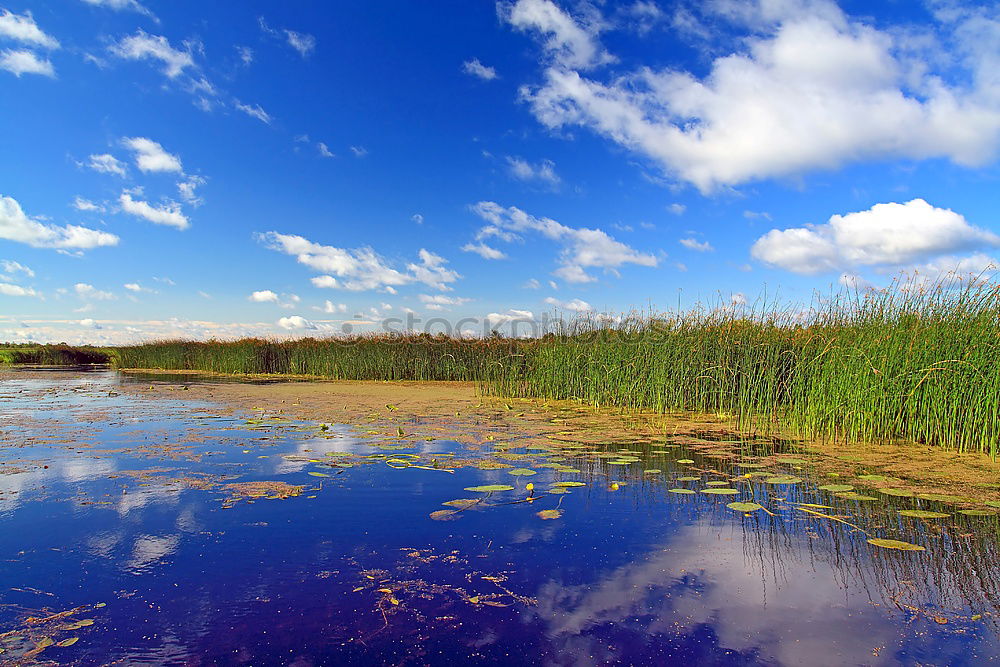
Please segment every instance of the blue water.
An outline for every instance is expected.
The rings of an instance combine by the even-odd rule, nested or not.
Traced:
[[[704,484],[676,481],[703,463],[696,453],[648,445],[630,466],[608,466],[561,449],[578,475],[537,466],[553,453],[510,446],[509,451],[532,456],[512,463],[539,473],[523,477],[469,466],[449,468],[449,453],[462,460],[488,456],[489,442],[477,449],[446,440],[409,442],[409,450],[361,428],[302,423],[228,411],[214,405],[120,393],[120,379],[110,372],[13,376],[0,381],[0,659],[12,663],[41,644],[33,660],[71,664],[286,665],[397,664],[601,665],[606,664],[806,665],[875,664],[982,664],[997,656],[997,518],[955,516],[946,520],[900,519],[900,507],[942,508],[907,498],[853,504],[816,490],[807,468],[787,469],[805,480],[783,488],[744,483],[739,497],[668,493],[670,487],[706,488]],[[238,498],[228,485],[257,481],[303,486],[299,495],[283,498]],[[875,535],[926,546],[922,553],[878,549],[865,541]],[[814,511],[845,518],[861,530],[801,511],[777,498],[835,506]],[[461,497],[480,502],[439,522],[428,516]],[[743,515],[725,504],[752,497],[775,513]],[[487,495],[463,489],[496,482],[516,489]],[[546,493],[554,480],[584,481],[560,495]],[[559,519],[544,520],[537,512],[559,508]],[[687,455],[698,462],[694,467],[675,463]]]

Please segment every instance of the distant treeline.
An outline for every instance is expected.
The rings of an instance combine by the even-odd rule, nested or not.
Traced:
[[[110,363],[109,349],[89,346],[72,346],[64,344],[6,344],[0,343],[0,364],[70,365],[103,364]]]
[[[201,342],[174,341],[110,349],[112,363],[120,367],[205,370],[214,372],[299,374],[339,379],[400,380],[462,380],[478,382],[484,392],[503,396],[576,399],[590,404],[639,411],[691,411],[728,415],[750,430],[784,429],[807,436],[871,442],[904,440],[997,455],[1000,428],[1000,286],[977,280],[928,285],[912,281],[885,290],[850,291],[820,299],[808,309],[772,309],[762,304],[698,309],[678,314],[646,315],[614,320],[601,317],[579,319],[560,332],[529,340],[501,338],[466,340],[431,335],[375,336],[328,340]]]

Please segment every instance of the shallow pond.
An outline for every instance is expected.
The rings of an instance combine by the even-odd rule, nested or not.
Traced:
[[[105,372],[8,375],[0,387],[0,660],[12,664],[50,661],[77,664],[554,664],[981,664],[997,655],[998,522],[988,507],[967,514],[934,500],[880,493],[856,480],[814,476],[807,460],[795,457],[746,457],[738,462],[711,461],[670,440],[585,444],[556,429],[546,437],[493,436],[473,443],[411,436],[402,426],[393,434],[367,432],[363,426],[292,422],[267,411],[241,415],[211,404],[122,393],[120,377]]]

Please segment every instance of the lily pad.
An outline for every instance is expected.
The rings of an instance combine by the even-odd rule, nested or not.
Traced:
[[[700,481],[701,477],[697,476],[683,476],[685,477],[680,477],[679,476],[678,481],[686,482],[691,481]]]
[[[950,517],[950,514],[924,510],[902,510],[898,513],[903,516],[928,519],[937,518],[946,518]]]
[[[779,475],[765,479],[764,481],[769,484],[782,485],[787,485],[796,484],[802,481],[801,478],[789,475]]]
[[[544,520],[551,520],[560,518],[563,514],[562,510],[556,509],[551,509],[547,510],[543,510],[536,513],[538,517]]]
[[[508,491],[514,490],[514,486],[499,484],[491,484],[464,488],[467,491],[487,493],[491,492]]]
[[[429,514],[429,517],[434,520],[440,521],[451,520],[456,519],[459,512],[455,510],[437,510]]]
[[[926,494],[917,494],[917,498],[926,500],[950,503],[964,502],[970,499],[960,496],[945,494],[928,493]]]
[[[57,642],[54,646],[61,647],[68,647],[74,645],[80,639],[77,637],[73,637]]]
[[[879,499],[876,497],[866,495],[855,492],[834,493],[834,495],[837,497],[849,500],[864,501],[875,501]]]
[[[888,477],[882,475],[872,474],[868,474],[864,475],[860,475],[858,478],[859,479],[872,482],[883,482],[888,480]]]
[[[727,504],[727,507],[739,512],[750,512],[764,509],[760,504],[753,502],[733,502]]]
[[[721,481],[717,480],[715,481],[710,481],[706,482],[706,485],[711,486],[726,486],[731,482],[727,481]]]
[[[687,459],[678,459],[675,463],[682,464],[693,464],[695,460]]]
[[[537,474],[535,470],[524,468],[515,468],[507,471],[509,475],[522,476],[529,476]]]
[[[987,506],[996,508],[1000,508],[1000,501],[986,501],[983,503]]]
[[[998,513],[990,510],[968,509],[963,510],[959,510],[959,513],[964,515],[971,516],[996,516]]]
[[[643,470],[644,474],[658,474],[662,472],[662,470],[660,469],[645,469],[647,470]]]
[[[871,538],[866,541],[873,545],[888,549],[892,549],[906,551],[925,551],[924,547],[906,542],[897,540],[882,538]]]
[[[726,488],[709,488],[705,489],[701,489],[701,493],[717,495],[735,495],[739,493],[738,489]]]
[[[617,460],[611,460],[607,461],[608,466],[609,465],[621,466],[624,465],[629,465],[633,462],[631,461]]]
[[[669,490],[670,493],[681,494],[693,494],[696,492],[690,489],[678,488],[670,489]]]
[[[853,491],[855,487],[851,485],[841,484],[828,484],[817,487],[821,490],[832,492],[846,492]]]
[[[551,486],[558,487],[579,487],[586,486],[586,483],[578,481],[560,481],[555,483]]]
[[[778,457],[777,460],[782,463],[793,464],[805,464],[809,462],[799,458],[789,457]]]
[[[883,494],[898,497],[912,497],[914,496],[913,492],[905,489],[897,488],[881,488],[876,490]]]
[[[309,471],[308,474],[312,476],[321,477],[330,477],[330,475],[325,473],[317,472],[313,471]]]
[[[455,499],[441,503],[444,505],[461,509],[468,509],[468,508],[478,504],[481,501],[474,499]]]

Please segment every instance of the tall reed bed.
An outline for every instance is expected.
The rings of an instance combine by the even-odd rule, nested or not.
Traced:
[[[60,344],[41,345],[29,344],[0,344],[0,364],[68,365],[103,364],[109,363],[109,354],[107,349],[88,346],[72,346]]]
[[[285,374],[308,375],[336,379],[367,380],[435,380],[480,381],[495,379],[502,373],[522,372],[533,343],[509,339],[466,340],[440,336],[414,335],[410,336],[361,336],[348,339],[303,339],[288,341],[249,339],[227,342],[170,341],[118,348],[114,352],[114,362],[118,367],[196,370],[242,374]]]
[[[597,406],[646,411],[691,411],[728,414],[746,428],[766,431],[785,429],[807,436],[872,442],[906,440],[997,456],[1000,435],[1000,286],[983,281],[954,281],[927,285],[911,279],[881,291],[848,291],[818,300],[807,308],[775,308],[769,305],[701,308],[679,313],[643,314],[616,320],[596,317],[578,319],[559,331],[534,340],[499,338],[473,341],[423,335],[361,337],[349,340],[196,342],[178,341],[119,348],[114,351],[115,363],[123,367],[193,369],[233,373],[294,373],[344,379],[477,381],[485,392],[503,396],[575,399]]]

